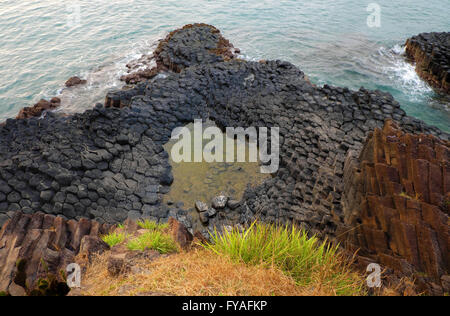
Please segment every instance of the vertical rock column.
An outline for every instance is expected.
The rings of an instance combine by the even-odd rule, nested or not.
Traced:
[[[338,235],[352,250],[361,249],[360,254],[368,256],[383,265],[405,275],[419,277],[438,292],[449,291],[448,285],[450,266],[450,225],[449,221],[450,209],[450,142],[441,140],[431,135],[419,135],[405,134],[391,121],[387,121],[383,129],[376,129],[369,137],[358,159],[347,158],[345,166],[345,183],[343,205],[345,218]]]
[[[57,217],[39,212],[32,215],[16,212],[12,218],[6,222],[0,231],[0,292],[4,291],[14,295],[27,295],[26,291],[34,288],[39,278],[45,278],[49,272],[60,279],[60,272],[65,270],[68,264],[75,262],[75,257],[79,252],[86,237],[98,238],[100,234],[106,233],[110,227],[106,224],[101,225],[97,222],[84,219],[78,221],[72,220],[66,221],[61,217]],[[18,273],[17,265],[21,262],[24,266],[24,276],[20,283],[17,277]]]

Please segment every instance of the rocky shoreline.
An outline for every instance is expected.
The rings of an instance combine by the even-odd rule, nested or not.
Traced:
[[[28,119],[34,117],[40,118],[45,112],[54,110],[61,106],[61,99],[58,97],[54,97],[49,100],[42,99],[37,103],[30,107],[26,107],[22,108],[16,117],[16,119]],[[75,76],[70,78],[66,81],[65,86],[68,88],[79,85],[87,84],[87,81]]]
[[[406,40],[406,53],[409,58],[416,63],[416,71],[419,75],[439,92],[450,94],[450,70],[449,66],[450,54],[450,32],[442,32],[440,33],[435,32],[431,33],[423,33]]]
[[[218,29],[213,26],[205,24],[190,24],[168,34],[164,40],[163,38],[151,56],[142,56],[139,60],[134,63],[127,65],[130,73],[120,78],[128,84],[134,84],[146,81],[153,78],[160,73],[167,71],[180,72],[187,67],[190,67],[197,64],[204,64],[227,61],[236,58],[236,54],[241,51],[235,48],[228,40],[223,37]],[[197,28],[197,32],[190,32],[193,27]],[[152,67],[152,61],[156,64]],[[138,70],[134,71],[136,67]]]
[[[358,92],[331,86],[318,87],[309,83],[302,71],[288,62],[278,61],[249,62],[237,59],[232,46],[213,26],[194,24],[172,32],[158,47],[155,53],[157,65],[148,82],[146,75],[134,77],[135,86],[108,93],[104,105],[98,103],[92,110],[66,117],[60,117],[50,112],[43,119],[8,120],[0,129],[0,225],[15,218],[17,210],[29,215],[40,211],[47,214],[80,221],[86,218],[100,223],[115,224],[127,220],[148,219],[165,223],[171,217],[181,222],[193,233],[192,205],[163,205],[163,195],[169,192],[173,179],[167,153],[163,148],[174,128],[184,126],[198,118],[213,120],[219,127],[280,126],[280,169],[260,186],[247,189],[241,201],[200,205],[204,225],[200,233],[205,236],[216,227],[246,225],[255,219],[270,222],[299,225],[311,233],[333,240],[339,240],[347,215],[344,202],[346,161],[357,158],[369,136],[374,130],[383,128],[386,120],[393,120],[404,133],[432,135],[443,142],[448,154],[449,135],[406,114],[390,94],[361,88]],[[444,155],[440,161],[443,177],[448,181],[449,157]],[[441,275],[448,275],[449,267],[447,263]],[[442,196],[446,196],[449,187],[445,186]]]

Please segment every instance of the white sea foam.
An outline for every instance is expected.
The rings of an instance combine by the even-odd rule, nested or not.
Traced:
[[[396,45],[389,49],[381,46],[378,51],[379,56],[381,57],[384,64],[382,69],[389,78],[402,89],[406,90],[408,95],[414,100],[429,96],[433,91],[429,85],[419,77],[415,70],[415,65],[407,61],[404,56],[405,54],[405,46]]]
[[[124,54],[119,53],[111,50],[109,59],[102,64],[80,74],[80,77],[87,80],[87,84],[68,88],[59,88],[57,96],[61,98],[61,107],[56,111],[66,113],[77,113],[93,107],[98,102],[102,103],[107,92],[112,89],[119,89],[126,84],[120,80],[120,77],[129,73],[128,71],[127,64],[134,62],[136,67],[133,71],[138,71],[150,67],[156,66],[156,61],[150,60],[146,65],[138,62],[145,56],[151,56],[153,51],[156,46],[157,41],[143,41],[138,43],[130,43],[128,51]]]
[[[238,58],[246,61],[257,62],[261,60],[262,59],[254,56],[250,56],[245,54],[238,54],[237,57]]]

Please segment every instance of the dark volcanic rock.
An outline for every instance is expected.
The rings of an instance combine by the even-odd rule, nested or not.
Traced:
[[[409,57],[416,62],[416,70],[418,74],[432,86],[443,92],[450,94],[450,32],[434,32],[432,33],[422,33],[407,40],[406,45],[406,52]]]
[[[218,29],[213,26],[205,24],[192,24],[171,32],[165,39],[161,41],[154,53],[159,68],[165,68],[179,73],[183,69],[198,65],[202,65],[231,60],[235,57],[233,46],[228,40],[223,37]]]
[[[41,210],[51,214],[63,214],[70,219],[89,218],[102,222],[115,223],[139,217],[166,222],[171,215],[192,230],[192,221],[187,211],[176,207],[163,205],[163,195],[169,191],[173,178],[167,155],[162,146],[170,139],[173,128],[184,126],[196,119],[212,119],[221,127],[246,127],[251,126],[280,127],[280,169],[259,187],[247,189],[242,201],[232,203],[213,217],[204,216],[205,230],[222,225],[245,224],[257,218],[270,222],[295,223],[322,236],[335,236],[336,220],[343,218],[341,202],[345,158],[348,153],[360,151],[366,137],[374,128],[383,126],[385,119],[395,119],[406,132],[432,134],[447,140],[448,135],[413,118],[407,116],[390,94],[362,89],[358,91],[329,86],[317,87],[306,81],[303,72],[290,63],[281,61],[249,62],[233,59],[226,53],[231,47],[214,27],[203,25],[187,26],[171,34],[161,44],[155,53],[159,64],[172,71],[149,82],[142,82],[127,90],[112,91],[107,95],[105,107],[97,105],[94,109],[67,117],[57,117],[50,112],[44,119],[8,120],[0,129],[0,191],[6,195],[6,201],[0,202],[0,220],[10,217],[11,211],[26,205],[33,212]],[[12,191],[18,193],[7,200]]]
[[[229,60],[235,58],[239,50],[234,48],[232,44],[221,35],[220,31],[213,26],[205,24],[194,24],[187,25],[170,33],[164,40],[162,40],[152,56],[143,56],[137,63],[126,65],[131,73],[120,78],[128,84],[135,84],[155,77],[158,73],[169,70],[179,72],[183,69],[196,65],[219,62]],[[150,66],[154,60],[155,66]],[[134,68],[140,69],[134,72]]]

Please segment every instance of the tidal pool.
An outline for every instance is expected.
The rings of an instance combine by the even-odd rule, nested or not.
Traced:
[[[173,174],[174,180],[169,193],[164,196],[164,203],[173,203],[184,202],[184,208],[193,208],[196,201],[202,201],[210,204],[213,197],[222,193],[239,201],[242,197],[247,185],[254,186],[258,185],[271,176],[270,174],[261,173],[259,161],[253,162],[249,162],[249,149],[252,143],[247,139],[243,144],[233,138],[227,137],[225,133],[221,133],[224,145],[224,158],[226,155],[226,141],[234,142],[234,162],[208,162],[203,158],[201,162],[175,162],[172,153],[172,149],[177,141],[172,139],[163,146],[168,153]],[[191,148],[191,157],[194,158],[194,124],[192,123],[186,126],[190,130]],[[237,162],[237,153],[245,148],[245,162]],[[202,149],[212,140],[208,139],[204,139],[196,145]],[[203,128],[215,126],[214,122],[208,121],[203,123]]]

